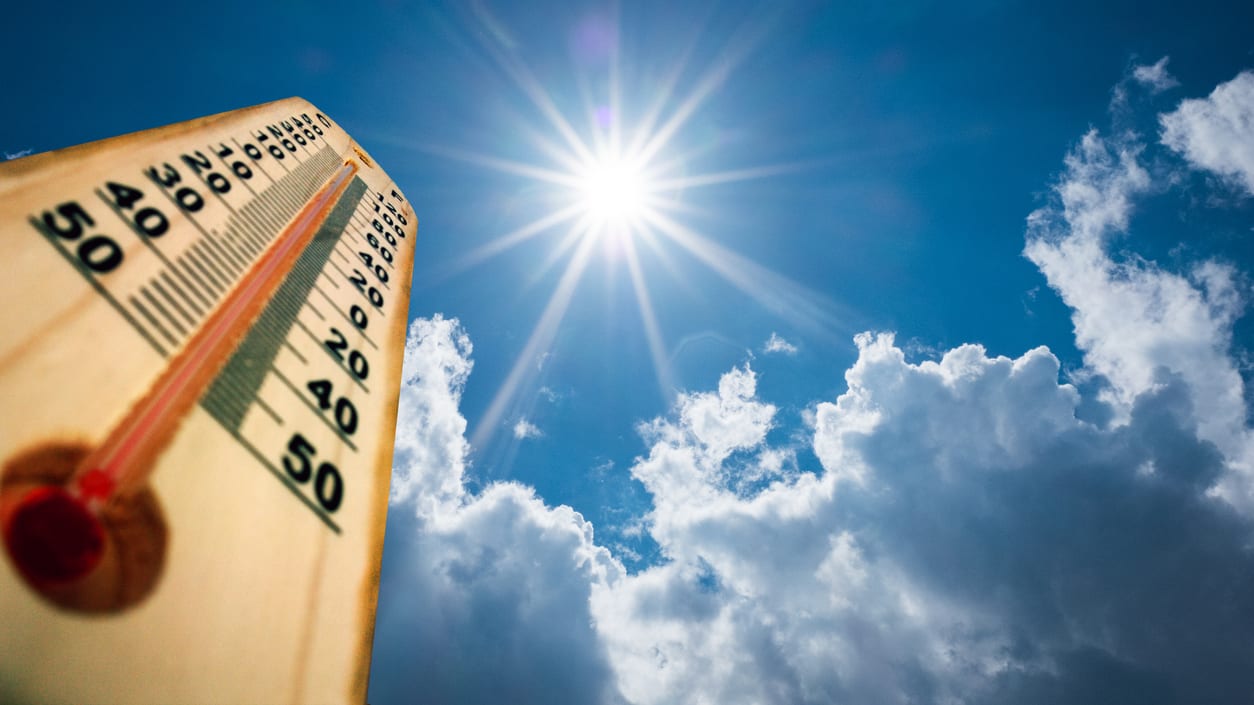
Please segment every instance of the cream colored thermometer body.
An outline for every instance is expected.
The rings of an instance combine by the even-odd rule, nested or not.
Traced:
[[[367,679],[417,220],[397,186],[336,123],[303,99],[287,100],[0,164],[0,236],[8,275],[0,280],[0,311],[0,513],[6,559],[0,562],[0,703],[249,703],[364,702]]]

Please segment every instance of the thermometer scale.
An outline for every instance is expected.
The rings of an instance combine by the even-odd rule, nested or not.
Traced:
[[[363,702],[366,690],[417,219],[388,175],[331,119],[303,99],[290,99],[0,164],[0,231],[8,272],[0,287],[10,304],[0,311],[0,517],[6,556],[0,564],[0,702]]]

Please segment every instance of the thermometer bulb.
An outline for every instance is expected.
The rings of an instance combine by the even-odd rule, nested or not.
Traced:
[[[105,551],[105,531],[96,513],[90,508],[88,499],[74,494],[59,486],[42,486],[29,491],[14,509],[5,528],[5,539],[9,553],[18,568],[28,580],[37,585],[53,585],[67,583],[83,578],[99,564]]]

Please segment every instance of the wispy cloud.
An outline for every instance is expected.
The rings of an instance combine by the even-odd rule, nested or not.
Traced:
[[[524,439],[541,437],[543,433],[537,426],[529,421],[525,418],[520,418],[513,427],[513,434],[515,438],[520,440]]]
[[[793,355],[798,352],[798,348],[773,331],[770,336],[763,346],[762,351],[769,354],[774,353],[789,355]]]
[[[1152,65],[1137,65],[1132,72],[1133,79],[1148,88],[1152,94],[1157,94],[1175,87],[1179,86],[1179,82],[1165,69],[1170,57],[1164,56]]]
[[[27,156],[33,153],[33,149],[28,148],[11,153],[6,150],[3,153],[4,161],[12,160]]]

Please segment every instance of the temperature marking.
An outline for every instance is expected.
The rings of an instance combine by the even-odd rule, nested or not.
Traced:
[[[5,309],[0,346],[0,523],[7,559],[0,567],[0,681],[17,701],[82,702],[84,683],[115,700],[182,702],[192,693],[215,692],[225,701],[300,702],[314,692],[327,701],[364,702],[374,599],[382,542],[417,218],[398,187],[343,130],[306,102],[292,99],[0,165],[0,223],[21,276],[0,278],[0,298],[18,304]],[[101,618],[62,620],[48,630],[49,607],[100,614]],[[105,633],[130,647],[115,652],[99,646]],[[48,652],[65,657],[55,669],[42,664]]]
[[[273,359],[279,345],[275,333],[285,333],[299,305],[291,301],[293,293],[303,299],[309,287],[300,277],[282,278],[303,245],[309,244],[299,257],[324,260],[347,219],[346,205],[353,208],[366,188],[359,180],[349,181],[357,167],[346,164],[332,182],[305,209],[276,248],[259,261],[247,280],[229,297],[161,376],[155,387],[80,466],[65,489],[44,487],[30,492],[16,510],[6,537],[22,572],[36,582],[65,581],[87,573],[103,555],[101,526],[84,518],[97,515],[113,495],[140,485],[152,470],[155,457],[169,439],[186,409],[199,398],[204,385],[212,383],[205,406],[229,431],[238,432],[240,417],[223,413],[247,407],[239,401],[253,401],[264,369],[251,367],[257,357]],[[261,314],[261,320],[227,364],[226,374],[215,377],[216,361],[229,351],[237,332],[251,326],[259,301],[264,302],[277,283],[279,292]],[[140,292],[183,337],[188,332],[145,287]],[[235,387],[227,405],[211,392],[223,379]],[[325,213],[347,188],[352,194],[324,219]],[[83,505],[80,513],[71,508],[74,501]],[[32,559],[30,546],[42,547]],[[318,237],[331,231],[337,235]]]
[[[279,288],[270,304],[260,316],[254,331],[245,338],[225,366],[223,372],[206,393],[201,405],[225,427],[237,431],[244,417],[238,403],[241,393],[244,398],[254,398],[281,345],[314,285],[314,281],[343,230],[349,208],[354,207],[366,190],[365,183],[355,179],[348,187],[343,198],[322,224],[318,232],[292,269],[287,279]],[[241,386],[238,394],[225,388],[226,380],[232,380]]]

